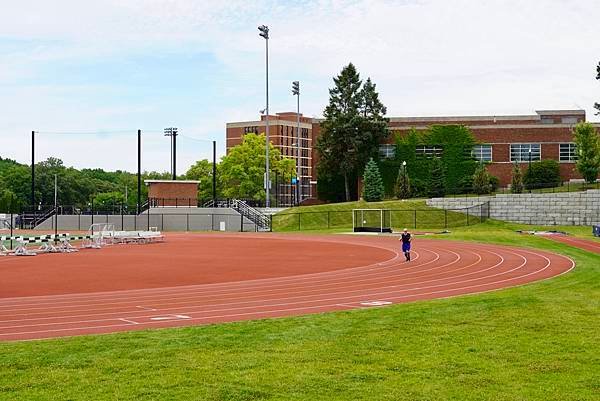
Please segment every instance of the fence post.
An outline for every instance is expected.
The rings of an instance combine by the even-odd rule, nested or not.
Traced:
[[[164,231],[164,214],[165,213],[161,214],[161,231]]]
[[[12,240],[13,234],[13,226],[14,222],[13,217],[12,200],[12,196],[11,198],[10,219],[10,249],[13,249],[13,238]]]
[[[244,232],[243,216],[244,215],[240,214],[240,232]]]
[[[189,229],[189,213],[187,213],[186,216],[186,230],[187,232],[191,231]]]
[[[214,231],[214,211],[211,215],[211,231]]]
[[[467,210],[467,215],[466,213],[467,221],[467,226],[469,226],[469,208],[465,209]]]
[[[444,209],[444,218],[445,222],[444,227],[446,229],[448,228],[447,213],[447,209]]]
[[[149,232],[150,228],[150,206],[147,211],[147,216],[148,214],[147,221],[147,229]]]
[[[92,197],[91,206],[91,223],[93,226],[94,222],[94,200]]]

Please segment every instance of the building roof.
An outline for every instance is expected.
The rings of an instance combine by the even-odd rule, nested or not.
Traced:
[[[186,184],[199,184],[200,182],[201,181],[191,180],[167,180],[151,179],[147,179],[149,180],[144,180],[145,184],[164,183]]]

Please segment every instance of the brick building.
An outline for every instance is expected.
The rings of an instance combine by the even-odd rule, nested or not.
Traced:
[[[311,189],[311,183],[317,178],[314,169],[314,149],[315,139],[313,135],[313,127],[319,124],[313,119],[300,115],[300,175],[301,195],[302,199],[310,198],[316,192]],[[297,134],[297,113],[293,112],[278,113],[274,116],[269,116],[269,138],[274,147],[278,148],[283,156],[297,160],[297,150],[296,146]],[[262,115],[259,121],[234,122],[226,124],[226,144],[227,152],[232,147],[240,144],[244,135],[248,133],[265,134],[266,116]],[[271,177],[273,192],[277,198],[277,205],[287,206],[294,203],[295,186],[291,185],[291,177]]]
[[[586,119],[585,110],[540,110],[531,115],[491,116],[416,117],[390,117],[389,128],[393,134],[404,135],[411,129],[424,130],[433,125],[459,124],[469,127],[479,144],[473,150],[474,157],[489,163],[488,167],[489,173],[499,177],[502,187],[510,183],[512,164],[515,160],[526,167],[529,162],[547,159],[557,160],[560,164],[561,177],[565,181],[581,178],[574,168],[577,156],[574,145],[572,129],[574,125]],[[316,192],[316,168],[318,158],[314,148],[320,129],[321,119],[314,119],[301,116],[302,139],[302,154],[303,198],[314,196]],[[279,148],[285,156],[295,158],[295,150],[290,145],[295,142],[296,113],[279,113],[275,116],[270,116],[270,138],[275,147]],[[263,133],[265,124],[263,115],[260,121],[227,123],[227,149],[240,143],[244,133],[251,132]],[[380,145],[380,157],[394,157],[394,135],[390,135],[388,142]],[[425,154],[434,154],[443,150],[433,144],[429,146],[423,146],[416,150]],[[599,129],[600,124],[594,124]]]

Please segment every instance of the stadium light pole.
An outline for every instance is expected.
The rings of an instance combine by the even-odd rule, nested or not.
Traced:
[[[296,202],[299,206],[301,202],[302,190],[302,184],[300,166],[300,111],[299,107],[300,93],[300,85],[299,81],[292,81],[292,94],[297,96],[297,122],[296,145]]]
[[[269,92],[268,65],[268,52],[269,30],[268,26],[264,25],[258,26],[259,35],[265,39],[266,47],[266,118],[265,122],[266,126],[266,157],[265,178],[264,183],[266,194],[266,200],[265,205],[268,209],[270,206],[270,188],[269,165],[269,147],[270,143],[269,134]]]
[[[35,131],[31,131],[31,204],[32,212],[35,208]]]
[[[164,131],[165,136],[171,137],[171,159],[172,167],[171,165],[172,176],[172,180],[176,180],[176,140],[178,128],[174,127],[168,127],[170,128],[165,128]]]
[[[137,131],[137,214],[141,214],[141,131],[139,128]]]

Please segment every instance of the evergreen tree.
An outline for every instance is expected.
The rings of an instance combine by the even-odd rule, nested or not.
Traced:
[[[490,194],[490,175],[482,162],[476,169],[473,175],[473,190],[476,194],[480,195],[485,194]]]
[[[364,172],[363,181],[363,199],[368,202],[379,201],[383,200],[384,194],[384,187],[380,172],[376,162],[371,158],[367,164]]]
[[[600,167],[600,144],[597,131],[592,124],[583,122],[576,125],[574,129],[574,133],[576,148],[578,155],[576,166],[577,171],[582,175],[586,182],[591,183],[596,181]]]
[[[515,161],[513,165],[512,174],[511,187],[511,191],[513,194],[517,194],[522,193],[524,188],[523,181],[523,176],[522,171],[518,163]]]
[[[445,194],[445,176],[444,167],[440,158],[434,157],[432,161],[428,186],[429,188],[429,197],[443,197]]]
[[[407,199],[411,197],[411,192],[410,179],[406,169],[406,167],[403,163],[400,167],[397,178],[395,188],[395,194],[398,199]]]
[[[315,146],[319,154],[321,164],[330,176],[342,176],[344,180],[345,198],[350,201],[351,195],[350,184],[359,172],[363,170],[367,161],[377,155],[379,143],[388,137],[389,133],[385,116],[386,108],[379,100],[374,84],[368,79],[364,86],[356,69],[353,64],[348,64],[334,80],[335,87],[329,90],[330,98],[329,103],[324,112],[325,119],[321,124],[321,133]]]

